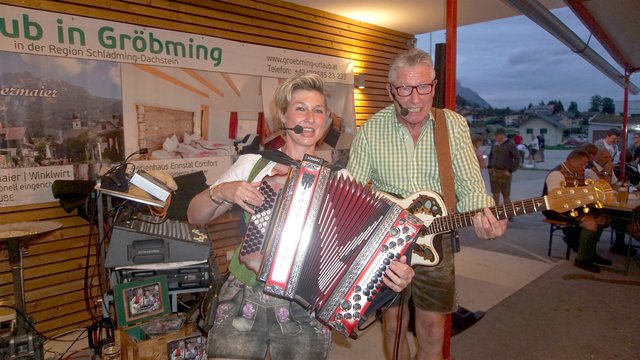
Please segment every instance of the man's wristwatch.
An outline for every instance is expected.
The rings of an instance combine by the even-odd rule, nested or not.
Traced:
[[[220,206],[224,204],[228,205],[232,205],[233,204],[223,199],[221,199],[217,198],[214,194],[215,188],[216,190],[217,185],[215,186],[211,186],[208,193],[211,201],[218,206]]]

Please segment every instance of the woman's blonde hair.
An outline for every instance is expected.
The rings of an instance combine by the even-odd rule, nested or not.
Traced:
[[[287,110],[290,102],[295,91],[300,90],[316,91],[323,95],[325,108],[327,106],[325,90],[323,81],[318,75],[311,73],[295,74],[288,78],[282,83],[277,88],[274,95],[274,102],[277,109],[284,114]]]

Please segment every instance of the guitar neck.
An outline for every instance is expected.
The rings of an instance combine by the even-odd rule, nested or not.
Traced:
[[[509,204],[500,205],[489,208],[496,218],[500,220],[541,211],[547,210],[546,200],[546,196],[542,196],[535,198],[513,202]],[[444,216],[436,217],[425,231],[425,235],[436,234],[442,233],[465,227],[472,226],[474,215],[482,210],[476,210]]]

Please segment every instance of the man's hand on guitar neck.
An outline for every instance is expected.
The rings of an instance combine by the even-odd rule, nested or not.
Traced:
[[[498,220],[493,214],[489,208],[486,208],[481,212],[476,213],[473,219],[473,226],[477,237],[484,239],[494,239],[501,236],[505,233],[507,227],[508,219]]]

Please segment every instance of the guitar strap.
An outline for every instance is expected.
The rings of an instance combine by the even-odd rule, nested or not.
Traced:
[[[431,110],[434,117],[434,140],[438,164],[442,195],[449,214],[454,213],[456,202],[454,186],[454,174],[452,166],[448,133],[446,121],[446,117],[442,109],[432,108]]]

